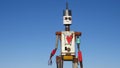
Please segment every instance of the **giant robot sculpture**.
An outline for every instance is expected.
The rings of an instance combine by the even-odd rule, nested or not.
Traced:
[[[56,56],[56,60],[57,68],[63,68],[63,61],[72,61],[72,64],[73,68],[78,68],[78,63],[80,63],[80,68],[83,68],[82,59],[82,54],[80,50],[80,40],[81,32],[77,32],[73,31],[70,30],[70,26],[72,23],[72,17],[71,10],[68,9],[68,5],[66,2],[66,10],[63,11],[63,23],[65,26],[65,30],[60,32],[56,32],[56,44],[55,49],[53,49],[50,55],[50,57],[48,63],[50,66],[52,63],[52,58],[56,52],[56,51],[58,48],[58,42],[60,39],[61,54],[58,56]],[[77,46],[78,52],[78,56],[77,58],[76,52],[76,48],[75,48]]]

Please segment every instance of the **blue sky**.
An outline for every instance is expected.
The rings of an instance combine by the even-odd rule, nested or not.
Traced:
[[[48,66],[47,64],[51,50],[55,47],[55,32],[64,30],[63,22],[62,21],[63,9],[65,9],[65,0],[0,0],[0,68],[52,68],[56,68],[55,59],[55,55],[53,58],[53,64],[52,66]],[[78,31],[82,32],[81,43],[81,49],[83,53],[83,62],[84,68],[119,68],[120,66],[120,0],[68,0],[69,2],[69,7],[72,11],[73,23],[71,26],[71,30]],[[70,66],[71,62],[65,62],[64,67],[67,68],[73,68]],[[60,49],[59,47],[56,55],[59,55]]]

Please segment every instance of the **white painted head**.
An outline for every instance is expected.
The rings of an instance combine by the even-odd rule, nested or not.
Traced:
[[[71,25],[72,23],[72,15],[71,10],[68,9],[68,3],[66,1],[66,10],[63,11],[63,24],[66,25]]]

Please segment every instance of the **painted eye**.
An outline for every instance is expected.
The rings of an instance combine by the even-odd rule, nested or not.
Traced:
[[[65,17],[65,20],[67,20],[67,17]]]
[[[69,17],[69,20],[71,20],[71,17]]]

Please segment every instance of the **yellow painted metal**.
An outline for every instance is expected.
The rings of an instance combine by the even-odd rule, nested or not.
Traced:
[[[63,56],[63,60],[69,60],[67,61],[73,60],[73,56]]]

